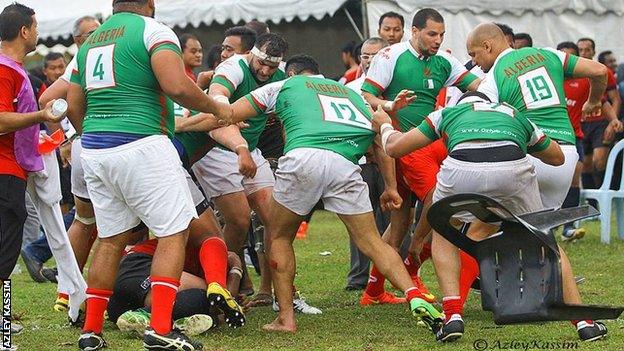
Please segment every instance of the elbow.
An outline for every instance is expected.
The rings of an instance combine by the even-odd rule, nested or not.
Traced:
[[[594,77],[604,77],[605,79],[607,78],[608,68],[604,65],[599,63],[596,68],[594,72]]]
[[[164,94],[175,100],[181,96],[183,95],[183,91],[184,91],[181,85],[177,84],[174,84],[162,87]]]
[[[386,149],[385,151],[388,156],[394,158],[398,158],[403,156],[395,145],[388,144],[387,146],[386,144]]]

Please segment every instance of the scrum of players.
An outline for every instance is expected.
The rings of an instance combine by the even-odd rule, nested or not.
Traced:
[[[71,139],[71,188],[77,212],[67,233],[80,270],[92,256],[87,281],[85,314],[72,322],[82,325],[78,345],[81,350],[98,350],[108,346],[102,333],[105,315],[125,331],[138,332],[146,349],[201,350],[202,344],[192,339],[219,321],[237,329],[245,324],[245,310],[237,296],[250,288],[243,251],[251,221],[262,223],[257,245],[262,282],[258,292],[245,304],[247,308],[270,304],[279,315],[263,327],[264,331],[296,332],[296,313],[322,313],[302,300],[294,286],[295,258],[292,242],[297,232],[320,201],[326,210],[336,213],[347,228],[356,252],[374,262],[366,283],[360,282],[362,306],[405,303],[418,323],[431,331],[438,342],[458,340],[464,333],[463,308],[469,290],[479,271],[476,261],[434,232],[425,218],[431,203],[458,193],[478,193],[492,197],[517,214],[561,207],[566,201],[579,160],[575,130],[566,109],[565,79],[583,81],[586,99],[578,102],[578,117],[599,115],[607,82],[607,67],[571,51],[529,47],[515,49],[507,25],[481,23],[469,33],[465,48],[472,59],[468,68],[447,52],[440,50],[445,32],[444,18],[434,9],[424,8],[413,16],[410,40],[402,41],[403,17],[391,15],[380,18],[380,36],[366,40],[361,47],[361,63],[352,76],[339,82],[323,77],[314,58],[307,55],[287,56],[288,43],[261,23],[228,29],[214,68],[195,77],[192,69],[202,64],[201,44],[194,36],[177,37],[171,29],[154,20],[154,0],[113,0],[113,15],[101,25],[91,16],[77,20],[73,35],[80,49],[63,74],[39,98],[41,109],[30,121],[56,124],[66,116],[53,114],[53,101],[66,98],[68,105],[66,115],[79,136]],[[36,24],[33,11],[22,5],[11,5],[2,12],[26,18],[20,33],[12,38],[3,32],[3,56],[13,47],[30,47],[23,29]],[[568,258],[560,248],[565,303],[582,303]],[[581,340],[596,340],[607,336],[606,326],[596,320],[571,321]],[[420,264],[431,257],[443,297],[434,297],[419,277]],[[453,219],[457,226],[472,222],[467,235],[482,240],[498,230],[466,214]],[[410,228],[416,201],[421,209],[405,261],[397,253]],[[68,293],[60,288],[55,308],[65,310],[70,302]],[[386,229],[376,223],[376,212],[389,212],[391,225]],[[384,290],[386,278],[403,293],[402,298]],[[374,164],[374,172],[363,180],[363,168]],[[618,121],[607,125],[610,132],[622,131]],[[382,182],[372,197],[372,183]],[[100,242],[91,253],[95,236]]]

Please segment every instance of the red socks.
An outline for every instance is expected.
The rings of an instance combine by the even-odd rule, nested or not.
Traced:
[[[463,315],[463,302],[459,296],[450,296],[448,297],[444,297],[442,301],[443,311],[448,320],[452,315],[456,314]]]
[[[227,262],[228,256],[227,247],[224,241],[218,237],[212,237],[205,240],[202,244],[199,253],[199,259],[205,275],[205,279],[208,284],[215,282],[226,288],[227,267]]]
[[[67,300],[69,300],[69,296],[68,294],[59,292],[57,295],[57,298],[63,298]]]
[[[109,290],[91,288],[87,288],[86,292],[87,296],[86,303],[86,313],[85,322],[82,331],[85,332],[92,332],[97,334],[101,334],[104,321],[104,315],[109,299],[113,292]]]
[[[157,334],[164,335],[168,334],[171,330],[172,324],[172,312],[177,292],[180,284],[179,280],[167,277],[150,276],[151,284],[152,301],[151,312],[151,318],[150,325]]]
[[[404,261],[405,266],[410,276],[418,276],[418,274],[421,264],[425,262],[427,259],[431,258],[431,245],[427,243],[423,245],[423,247],[419,256],[420,263],[416,262],[413,258],[412,253],[408,254],[408,255]]]
[[[474,258],[463,251],[460,250],[461,267],[460,274],[460,283],[459,288],[462,307],[466,300],[472,284],[479,274],[479,269],[478,262]]]
[[[374,264],[370,273],[368,282],[365,291],[365,293],[372,297],[381,296],[385,291],[384,283],[385,285],[385,279],[384,275],[380,273]]]
[[[421,291],[416,287],[413,287],[408,289],[404,292],[406,300],[409,302],[413,299],[416,298],[420,298],[424,300],[425,300],[423,295]]]

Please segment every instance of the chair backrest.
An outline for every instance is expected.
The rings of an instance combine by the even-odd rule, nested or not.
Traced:
[[[620,140],[619,142],[615,144],[613,148],[611,149],[608,157],[604,180],[599,190],[609,190],[611,183],[616,160],[618,155],[624,148],[624,140]],[[624,181],[624,172],[622,172],[620,181],[618,185],[617,190],[622,190],[622,184]],[[624,156],[623,158],[623,170],[624,168]]]

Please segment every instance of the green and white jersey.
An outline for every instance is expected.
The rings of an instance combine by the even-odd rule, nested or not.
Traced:
[[[471,141],[510,141],[516,144],[525,152],[537,152],[546,149],[550,143],[550,139],[534,124],[515,108],[505,103],[467,102],[459,105],[438,110],[430,114],[417,128],[428,138],[432,141],[442,137],[450,153],[459,143]]]
[[[508,49],[502,52],[495,61],[492,67],[480,85],[478,90],[484,93],[494,102],[506,102],[525,113],[527,117],[553,139],[560,140],[573,144],[575,143],[575,135],[567,113],[566,102],[564,90],[564,79],[571,77],[579,57],[550,48],[536,48],[528,47],[516,50]]]
[[[72,75],[71,82],[81,85],[85,92],[87,107],[83,125],[83,133],[96,132],[118,132],[148,135],[164,134],[171,137],[174,130],[174,120],[171,100],[164,95],[153,72],[150,57],[159,50],[170,50],[181,55],[178,38],[170,28],[150,18],[131,13],[124,12],[113,15],[89,37],[79,50],[77,56],[77,66]]]
[[[402,42],[383,49],[375,56],[368,71],[362,90],[375,96],[382,96],[387,100],[393,100],[401,90],[406,89],[414,91],[417,97],[411,104],[397,112],[400,130],[405,131],[417,127],[427,115],[434,110],[436,99],[440,90],[447,86],[456,86],[464,90],[478,77],[468,71],[456,58],[441,50],[436,55],[429,57],[422,56],[415,50],[409,42]]]
[[[249,63],[244,55],[234,55],[219,65],[216,69],[211,84],[218,84],[227,88],[231,95],[229,101],[233,103],[240,98],[248,94],[262,85],[282,80],[286,78],[282,64],[280,67],[267,82],[258,83],[250,71]],[[249,127],[240,130],[242,137],[247,141],[250,151],[253,151],[256,147],[259,139],[265,127],[268,116],[263,113],[247,121]],[[220,144],[219,148],[228,149]]]
[[[176,140],[183,147],[186,158],[182,160],[185,167],[189,167],[205,156],[210,149],[214,146],[214,142],[207,132],[179,132],[174,134],[174,145]],[[183,115],[183,108],[178,109],[174,109],[176,118],[181,118]],[[190,112],[191,118],[199,113],[199,112],[191,110]]]
[[[312,148],[329,150],[339,154],[356,164],[371,144],[375,135],[371,125],[372,114],[361,96],[338,82],[319,76],[294,76],[288,79],[261,87],[245,96],[259,114],[266,113],[275,113],[282,122],[286,136],[286,142],[284,153],[297,148]]]

